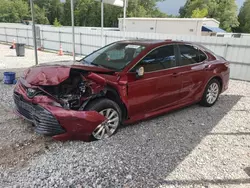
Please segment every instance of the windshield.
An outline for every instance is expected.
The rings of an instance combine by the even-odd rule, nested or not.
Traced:
[[[122,70],[127,65],[145,49],[145,46],[136,44],[128,43],[114,43],[112,44],[107,46],[96,51],[82,59],[81,62],[85,64],[90,64],[96,66],[98,66],[118,71]]]

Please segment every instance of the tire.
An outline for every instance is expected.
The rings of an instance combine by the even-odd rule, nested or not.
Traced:
[[[120,108],[118,104],[113,101],[106,98],[101,98],[92,101],[88,104],[85,110],[88,111],[96,111],[100,113],[109,119],[108,121],[101,124],[97,126],[97,128],[93,131],[92,136],[93,139],[96,140],[101,140],[110,137],[114,134],[115,134],[117,130],[121,123],[122,115],[121,109]],[[103,136],[101,135],[104,134]]]
[[[202,99],[200,103],[200,105],[207,107],[210,107],[214,105],[218,99],[219,95],[220,95],[221,87],[221,86],[218,80],[216,79],[212,79],[207,85],[205,89],[204,93],[202,97]]]

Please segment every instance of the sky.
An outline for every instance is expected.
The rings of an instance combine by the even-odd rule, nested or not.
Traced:
[[[158,3],[158,6],[160,10],[168,14],[178,15],[179,9],[179,8],[185,4],[186,0],[166,0],[163,2]],[[236,2],[239,8],[240,7],[241,7],[245,0],[236,0]]]

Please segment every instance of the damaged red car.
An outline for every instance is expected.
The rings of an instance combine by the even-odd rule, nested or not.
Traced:
[[[40,134],[52,136],[57,140],[82,140],[87,141],[93,139],[99,140],[109,137],[114,134],[121,125],[128,124],[156,116],[169,111],[195,103],[210,107],[215,104],[220,94],[228,88],[229,78],[229,63],[223,58],[215,54],[202,46],[195,44],[168,40],[164,41],[144,40],[136,40],[134,41],[122,41],[111,44],[92,53],[81,60],[76,62],[56,62],[32,67],[26,70],[23,76],[19,79],[14,91],[15,110],[17,114],[33,123],[35,131]]]

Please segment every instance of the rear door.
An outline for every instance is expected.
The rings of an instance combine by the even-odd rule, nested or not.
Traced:
[[[201,51],[198,47],[192,45],[180,44],[178,46],[178,71],[181,76],[181,84],[182,86],[180,92],[180,98],[182,102],[190,102],[196,100],[198,100],[202,94],[205,82],[207,79],[206,69],[207,65],[207,57],[205,53]]]
[[[135,115],[144,114],[155,111],[162,108],[173,105],[177,103],[179,99],[179,94],[181,87],[181,78],[176,75],[175,73],[177,53],[175,45],[167,45],[155,49],[146,56],[139,62],[135,66],[128,74],[128,100],[130,117]],[[144,67],[145,72],[143,78],[136,78],[136,70],[140,67]]]

